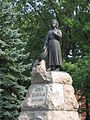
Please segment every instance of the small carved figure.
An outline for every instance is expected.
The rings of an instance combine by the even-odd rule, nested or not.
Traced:
[[[57,20],[53,19],[51,25],[52,29],[50,30],[49,31],[47,35],[43,50],[40,57],[41,59],[45,57],[46,57],[47,53],[48,55],[48,63],[47,61],[48,65],[48,70],[59,70],[62,64],[62,60],[61,49],[60,42],[59,42],[62,37],[62,33],[60,29],[58,29],[58,25],[59,27]]]

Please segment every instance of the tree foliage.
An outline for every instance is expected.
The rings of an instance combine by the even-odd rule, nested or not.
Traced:
[[[18,111],[20,111],[20,105],[22,100],[23,100],[25,92],[26,92],[26,86],[24,85],[25,81],[26,81],[30,80],[29,76],[26,76],[24,72],[31,66],[29,65],[25,65],[24,62],[27,57],[28,57],[28,52],[26,55],[25,52],[25,47],[26,43],[21,40],[21,33],[20,33],[18,28],[16,29],[14,29],[14,26],[17,18],[17,12],[16,14],[13,7],[13,3],[9,2],[8,4],[7,0],[5,1],[0,1],[0,87],[0,119],[5,120],[16,120],[16,119],[18,115]]]

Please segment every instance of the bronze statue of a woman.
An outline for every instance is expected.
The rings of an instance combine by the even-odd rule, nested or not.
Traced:
[[[50,30],[49,31],[47,35],[43,50],[43,52],[41,54],[41,58],[44,58],[42,56],[46,57],[42,54],[45,54],[46,48],[48,52],[48,68],[49,66],[48,70],[59,70],[62,64],[62,60],[61,49],[60,42],[59,42],[62,37],[62,33],[60,29],[58,29],[58,25],[59,27],[57,20],[53,19],[51,25],[52,29]]]

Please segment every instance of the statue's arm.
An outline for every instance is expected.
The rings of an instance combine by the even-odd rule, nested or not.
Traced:
[[[46,39],[44,45],[47,45],[48,44],[49,36],[49,31],[46,37]]]
[[[46,57],[47,55],[47,48],[49,37],[49,31],[46,37],[46,39],[44,45],[44,46],[40,55],[39,61],[40,61]]]
[[[57,29],[54,31],[54,33],[57,37],[62,38],[62,34],[61,30]]]
[[[49,36],[49,31],[46,37],[46,38],[43,49],[45,50],[48,44]]]
[[[62,38],[62,33],[60,29],[59,32],[56,33]]]

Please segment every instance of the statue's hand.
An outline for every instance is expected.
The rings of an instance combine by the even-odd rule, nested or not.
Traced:
[[[43,53],[45,50],[45,48],[43,48],[42,51]]]
[[[53,34],[57,36],[58,37],[62,37],[62,32],[58,29],[54,30],[53,29]]]
[[[47,48],[45,44],[42,50],[43,53],[46,49]]]
[[[57,29],[53,30],[53,33],[56,34],[57,34]]]
[[[40,55],[40,60],[44,59],[47,55],[47,46],[45,45],[42,50],[41,54]]]

